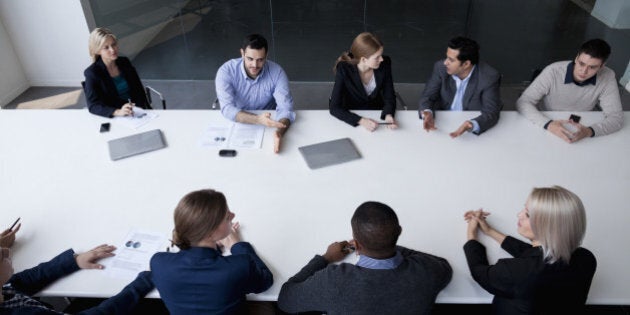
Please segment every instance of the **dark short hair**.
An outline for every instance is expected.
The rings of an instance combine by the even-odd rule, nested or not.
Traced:
[[[244,40],[242,45],[242,49],[245,50],[249,47],[251,49],[257,50],[264,49],[266,54],[268,51],[268,45],[267,41],[262,35],[258,34],[251,34],[246,36]]]
[[[368,252],[377,256],[384,256],[395,252],[396,244],[401,232],[401,228],[396,214],[392,208],[380,202],[368,201],[359,206],[352,217],[351,222],[354,237]]]
[[[456,37],[451,39],[448,44],[449,48],[460,51],[457,58],[462,63],[468,60],[475,66],[479,61],[479,50],[480,48],[477,42],[469,38],[461,36]]]
[[[578,57],[582,53],[587,54],[593,58],[601,59],[603,64],[607,60],[611,53],[611,48],[609,44],[605,41],[601,39],[591,39],[582,44],[578,52]]]

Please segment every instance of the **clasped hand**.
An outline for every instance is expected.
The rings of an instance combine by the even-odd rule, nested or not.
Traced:
[[[576,142],[586,137],[592,136],[592,132],[591,129],[579,123],[574,122],[570,120],[554,120],[547,126],[547,130],[553,134],[564,140],[565,142],[570,143]],[[567,128],[575,129],[573,131],[567,129]]]
[[[375,130],[379,127],[379,123],[376,121],[370,118],[365,117],[361,117],[358,123],[367,130],[371,132]],[[385,116],[385,122],[388,129],[396,129],[399,127],[398,126],[394,118],[391,114],[389,114]]]
[[[491,228],[485,219],[491,214],[489,212],[485,212],[481,209],[476,210],[470,210],[464,213],[464,218],[468,224],[468,239],[476,239],[478,229],[480,229],[486,234],[488,234]]]

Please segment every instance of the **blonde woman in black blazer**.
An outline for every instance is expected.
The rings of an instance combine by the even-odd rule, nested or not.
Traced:
[[[390,129],[398,128],[394,118],[396,105],[396,101],[391,70],[391,61],[389,57],[383,55],[383,45],[373,34],[365,32],[358,35],[354,40],[349,53],[345,52],[338,58],[333,70],[336,76],[329,106],[330,114],[353,126],[360,125],[372,132],[379,126],[378,122],[370,118],[358,116],[350,110],[382,110],[380,119],[384,119]]]
[[[143,86],[136,70],[131,63],[129,59],[118,55],[119,48],[116,36],[109,30],[105,28],[97,28],[90,33],[89,48],[93,62],[84,72],[85,80],[84,87],[89,113],[106,117],[123,116],[133,115],[133,107],[150,108]]]
[[[505,235],[491,227],[485,220],[489,213],[479,210],[466,212],[464,216],[468,223],[468,241],[465,245],[464,249],[472,277],[488,292],[495,295],[493,301],[493,314],[582,314],[596,267],[596,259],[590,251],[580,246],[585,233],[586,219],[584,207],[580,199],[573,193],[559,186],[547,188],[534,188],[527,200],[524,208],[518,215],[518,233],[532,242],[527,243]],[[493,265],[489,264],[484,246],[476,239],[478,229],[499,243],[513,258],[500,259]]]

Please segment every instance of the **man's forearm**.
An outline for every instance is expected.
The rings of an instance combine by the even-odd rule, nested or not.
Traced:
[[[258,117],[259,116],[252,113],[241,110],[237,113],[236,118],[235,117],[236,122],[250,124],[260,124]]]

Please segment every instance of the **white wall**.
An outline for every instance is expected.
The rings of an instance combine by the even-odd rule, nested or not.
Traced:
[[[91,64],[87,46],[89,33],[81,5],[79,0],[0,0],[0,20],[4,25],[9,36],[12,40],[14,49],[21,63],[30,86],[79,86],[83,78],[83,70]]]
[[[29,86],[26,76],[22,67],[20,61],[15,52],[11,39],[5,29],[1,20],[0,21],[0,107],[8,104],[12,100],[26,90]]]

